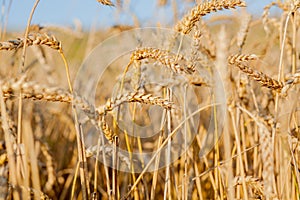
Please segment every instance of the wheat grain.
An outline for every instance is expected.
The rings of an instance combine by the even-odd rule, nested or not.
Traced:
[[[113,142],[115,136],[117,136],[114,131],[111,130],[108,125],[106,121],[104,116],[102,116],[100,123],[99,121],[99,126],[101,129],[104,135],[108,141]]]
[[[240,63],[252,60],[257,60],[259,59],[257,55],[253,54],[237,54],[230,56],[228,59],[229,64],[234,65],[232,64]]]

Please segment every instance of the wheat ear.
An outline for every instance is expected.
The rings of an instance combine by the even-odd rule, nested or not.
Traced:
[[[184,16],[182,20],[178,22],[175,26],[175,30],[184,34],[188,34],[199,20],[203,16],[212,12],[215,12],[219,10],[234,8],[239,7],[245,7],[246,5],[244,1],[238,0],[233,0],[231,1],[210,1],[202,3],[194,7],[188,14]]]
[[[152,59],[157,61],[168,68],[172,70],[173,72],[181,74],[191,74],[195,72],[195,69],[193,65],[187,61],[187,60],[183,55],[179,55],[172,53],[171,52],[167,50],[162,50],[157,48],[153,48],[147,47],[149,48],[143,48],[135,50],[131,55],[130,59],[130,63],[134,62],[132,61],[137,61],[145,59]],[[128,67],[127,69],[124,71],[128,71]]]
[[[116,96],[118,97],[108,99],[105,105],[101,106],[97,108],[97,113],[98,111],[99,115],[104,115],[108,112],[119,106],[124,103],[129,102],[137,102],[145,104],[156,105],[169,109],[172,107],[173,104],[174,103],[167,100],[157,96],[153,96],[152,94],[149,94],[137,92],[129,92],[131,93],[127,93]]]
[[[44,45],[56,50],[60,50],[62,49],[61,42],[57,40],[54,36],[50,36],[46,34],[34,33],[33,34],[29,34],[27,38],[26,46],[39,45]],[[23,47],[24,45],[24,39],[22,38],[18,38],[14,40],[10,40],[7,42],[0,42],[0,50],[17,50]]]
[[[276,80],[270,77],[262,72],[258,71],[253,69],[247,65],[247,62],[251,60],[257,60],[258,58],[256,55],[252,54],[237,54],[232,56],[231,55],[228,59],[228,62],[229,64],[237,66],[238,68],[250,77],[257,81],[258,82],[263,86],[274,90],[280,93],[283,87],[283,83]]]

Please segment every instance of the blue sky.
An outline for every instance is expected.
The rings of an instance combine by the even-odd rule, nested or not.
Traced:
[[[70,26],[74,25],[74,21],[79,20],[86,29],[95,24],[98,27],[107,27],[116,24],[128,23],[133,24],[133,16],[136,15],[141,22],[143,26],[153,26],[160,22],[164,24],[168,24],[172,23],[172,16],[173,14],[170,6],[165,8],[157,8],[156,4],[156,0],[131,0],[129,6],[121,13],[116,12],[116,8],[103,6],[95,0],[41,0],[33,17],[32,23],[44,25],[66,25]],[[2,10],[1,19],[1,25],[5,20],[8,6],[11,1],[12,2],[8,17],[7,16],[9,29],[19,30],[23,30],[26,25],[28,17],[35,0],[23,0],[22,2],[19,0],[2,0],[2,8],[5,7],[3,15],[3,8]],[[255,15],[262,15],[263,6],[271,2],[271,0],[246,0],[248,6],[247,11]],[[181,4],[177,6],[182,9],[187,8],[188,4]],[[122,2],[128,2],[128,0],[122,0]]]

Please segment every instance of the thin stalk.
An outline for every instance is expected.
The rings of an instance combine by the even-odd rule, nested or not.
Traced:
[[[185,149],[184,158],[184,168],[183,185],[183,190],[184,198],[182,199],[187,200],[188,198],[188,168],[188,164],[187,147],[187,123],[185,123],[184,126],[184,151]],[[187,98],[186,100],[187,94],[187,89],[188,85],[186,85],[184,89],[184,120],[187,116]]]
[[[130,143],[127,131],[125,129],[124,132],[125,140],[127,151],[129,154],[130,162],[130,166],[131,174],[133,182],[137,181],[136,180],[135,172],[134,167],[134,163],[132,162],[133,160],[132,154],[132,150],[130,146]],[[135,191],[134,194],[134,198],[137,199],[138,199],[138,191]]]
[[[83,199],[86,200],[88,199],[90,193],[89,186],[89,181],[87,175],[87,165],[86,160],[85,147],[83,138],[83,134],[81,130],[81,126],[78,120],[78,117],[76,109],[76,105],[72,105],[72,109],[74,116],[76,131],[77,145],[79,158],[80,168],[80,175],[82,190],[83,195]],[[69,89],[71,94],[73,95],[73,88],[71,82],[69,67],[66,59],[62,50],[63,49],[59,49],[59,52],[64,63]]]
[[[166,165],[167,163],[166,170],[165,182],[164,193],[164,200],[169,199],[171,199],[171,191],[170,172],[171,154],[171,140],[168,140],[167,148],[167,152],[165,160],[166,160]],[[168,135],[172,132],[171,129],[171,119],[172,121],[171,114],[171,110],[167,110],[167,135]],[[169,88],[167,90],[167,97],[171,102],[172,98],[172,94]]]
[[[105,149],[104,147],[102,153],[104,168],[106,181],[106,185],[107,189],[108,199],[112,199],[111,193],[110,180],[108,169],[108,167],[106,159]],[[101,136],[100,135],[101,139],[101,146],[103,146],[103,148],[105,144],[104,141],[104,134],[100,134]]]
[[[292,68],[291,70],[292,74],[295,74],[297,66],[297,51],[296,47],[297,41],[296,42],[297,36],[297,12],[292,12]]]
[[[217,166],[219,165],[219,146],[217,143],[214,147],[214,166],[216,167],[214,171],[215,181],[217,183],[215,183],[217,191],[215,193],[215,199],[219,199],[219,198],[223,199],[223,195],[219,194],[218,191],[222,192],[222,186],[220,181],[219,180],[219,171]],[[214,134],[214,139],[216,140],[218,137],[218,128],[217,117],[217,113],[216,106],[213,106],[214,120],[214,127],[215,125]],[[215,96],[213,93],[212,96],[213,102],[216,102]],[[221,190],[218,190],[219,189]]]
[[[71,193],[71,199],[74,199],[75,190],[77,177],[78,176],[78,172],[80,167],[80,162],[77,162],[76,168],[73,181]]]
[[[34,13],[37,6],[40,1],[41,0],[36,0],[34,5],[29,16],[29,18],[27,22],[26,30],[24,36],[24,40],[23,44],[24,42],[22,53],[22,55],[20,67],[21,73],[24,73],[24,69],[26,53],[27,39],[29,33],[29,29],[32,19]]]
[[[276,79],[280,82],[282,80],[283,74],[283,62],[284,50],[285,42],[284,42],[286,39],[288,23],[290,18],[291,12],[289,12],[286,19],[284,27],[284,31],[283,36],[281,43],[280,57],[278,69],[278,79]],[[275,104],[275,116],[277,115],[278,111],[279,95],[280,94],[276,93]]]
[[[229,112],[231,116],[233,128],[236,142],[237,150],[239,155],[241,155],[241,156],[238,157],[239,164],[240,166],[240,173],[242,181],[242,185],[244,193],[244,199],[248,200],[247,188],[245,180],[245,174],[244,167],[243,163],[242,156],[241,152],[242,152],[240,143],[240,139],[238,135],[234,114],[232,110],[229,110]]]
[[[140,155],[141,163],[143,169],[144,166],[143,152],[142,148],[141,139],[139,135],[137,135],[137,139],[138,147]],[[133,108],[133,124],[135,123],[136,117],[136,115],[137,103],[134,103]],[[137,189],[134,193],[134,198],[138,200],[139,198],[138,192]],[[132,174],[132,175],[134,178],[133,180],[135,183],[136,179],[134,172],[134,168],[131,169],[133,169]],[[133,126],[133,130],[132,134],[136,134],[133,132],[135,131],[134,129],[134,125]]]
[[[101,142],[101,138],[100,138],[101,136],[99,135],[97,144],[97,148],[96,157],[94,169],[94,194],[97,195],[97,184],[98,186],[97,182],[98,178],[97,179],[98,173],[98,167],[99,157]]]
[[[112,188],[113,198],[116,199],[120,199],[119,197],[118,180],[118,171],[119,165],[118,152],[118,148],[119,144],[118,137],[114,137],[113,144],[113,159],[112,157],[113,162],[113,166],[112,181]]]

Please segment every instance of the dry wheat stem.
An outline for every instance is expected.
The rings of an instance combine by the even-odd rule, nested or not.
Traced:
[[[253,69],[247,65],[247,61],[253,60],[257,60],[258,58],[256,55],[252,54],[235,54],[237,55],[229,56],[228,61],[229,64],[234,65],[236,66],[248,76],[252,78],[258,82],[263,86],[274,90],[280,93],[283,87],[283,83],[276,80],[270,77],[262,72],[258,71]]]
[[[219,10],[234,8],[239,7],[245,7],[246,5],[244,1],[238,0],[232,0],[230,1],[210,1],[202,3],[194,7],[188,14],[184,16],[182,20],[178,22],[175,26],[175,30],[184,34],[188,34],[199,20],[203,16],[212,12],[215,12]]]

